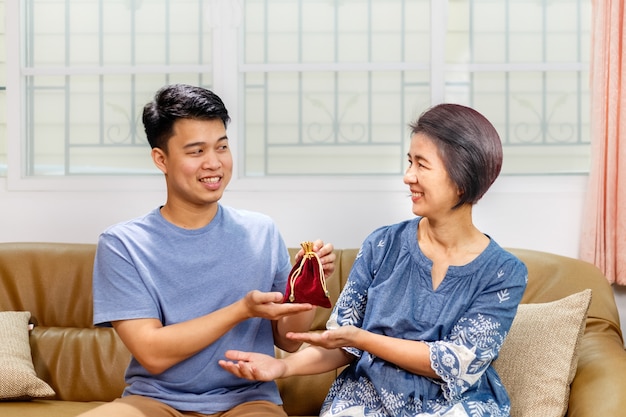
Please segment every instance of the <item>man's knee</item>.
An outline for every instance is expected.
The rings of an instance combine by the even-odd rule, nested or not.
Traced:
[[[116,399],[109,403],[104,404],[88,411],[78,417],[108,417],[112,416],[121,417],[182,417],[181,413],[169,406],[157,400],[142,396],[132,395]]]

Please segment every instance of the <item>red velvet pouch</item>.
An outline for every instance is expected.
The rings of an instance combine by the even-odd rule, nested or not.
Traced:
[[[301,303],[308,303],[326,308],[330,308],[331,304],[328,291],[326,285],[323,268],[320,260],[318,256],[313,250],[313,243],[308,241],[301,243],[304,253],[300,262],[294,265],[289,275],[284,297],[282,302]]]

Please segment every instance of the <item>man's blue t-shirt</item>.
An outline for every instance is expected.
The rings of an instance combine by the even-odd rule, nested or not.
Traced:
[[[109,326],[112,321],[142,318],[157,318],[165,326],[189,320],[207,314],[238,301],[252,290],[284,292],[288,275],[291,267],[287,249],[273,221],[267,216],[220,205],[214,219],[206,226],[200,229],[189,230],[177,227],[164,219],[158,208],[144,216],[109,228],[99,238],[94,267],[94,325]],[[126,372],[127,387],[123,395],[137,394],[157,399],[179,410],[192,411],[207,414],[228,410],[240,403],[256,400],[267,400],[278,404],[282,403],[275,383],[248,381],[237,377],[222,369],[217,363],[228,349],[274,354],[271,321],[255,318],[240,323],[209,347],[158,375],[151,375],[133,357]]]

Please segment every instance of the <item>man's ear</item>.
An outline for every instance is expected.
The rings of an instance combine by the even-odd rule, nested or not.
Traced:
[[[161,149],[156,147],[151,149],[151,154],[152,158],[155,165],[163,174],[167,174],[167,154]]]

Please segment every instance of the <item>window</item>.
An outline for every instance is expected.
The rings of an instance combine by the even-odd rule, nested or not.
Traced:
[[[23,109],[21,128],[23,174],[27,176],[43,176],[105,174],[139,174],[155,172],[146,150],[148,146],[141,125],[141,108],[161,85],[172,82],[186,82],[211,87],[210,69],[211,37],[203,16],[203,2],[198,0],[156,1],[80,1],[29,0],[20,2],[22,76],[20,80]]]
[[[505,147],[504,172],[520,174],[586,172],[589,154],[588,59],[590,5],[587,1],[485,0],[451,0],[447,2],[425,0],[331,1],[247,0],[243,28],[243,64],[245,148],[245,176],[260,176],[319,174],[401,174],[404,170],[408,124],[431,104],[446,101],[470,105],[483,113],[497,126]]]
[[[399,174],[403,171],[407,145],[407,124],[419,111],[429,106],[431,93],[429,54],[431,39],[429,0],[353,1],[282,1],[248,0],[246,4],[243,41],[244,45],[242,70],[245,102],[245,176],[258,176],[316,174],[361,175]]]
[[[408,137],[407,124],[433,103],[451,101],[473,106],[493,121],[500,133],[505,149],[504,173],[517,174],[587,172],[589,155],[588,72],[591,4],[578,0],[227,0],[6,0],[5,13],[18,16],[7,28],[7,84],[11,103],[20,104],[7,108],[8,135],[0,134],[0,172],[7,159],[4,147],[12,151],[7,175],[20,179],[155,175],[141,123],[141,109],[159,87],[167,83],[186,82],[214,89],[225,101],[234,119],[228,134],[234,138],[239,178],[266,178],[320,175],[347,176],[396,176],[404,172]],[[4,103],[4,90],[0,89],[0,102]]]
[[[475,107],[485,113],[498,129],[504,144],[505,154],[504,172],[526,174],[588,172],[590,145],[588,73],[591,11],[591,1],[539,1],[529,0],[507,1],[488,0],[451,2],[446,51],[446,100],[458,101]]]

